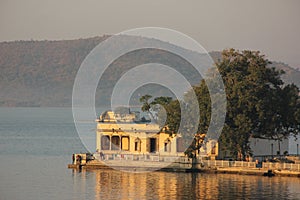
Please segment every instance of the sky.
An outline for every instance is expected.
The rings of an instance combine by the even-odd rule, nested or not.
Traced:
[[[160,27],[172,29],[183,33],[193,38],[208,51],[218,51],[228,48],[259,50],[270,60],[281,61],[293,67],[300,68],[300,0],[281,1],[277,0],[250,0],[246,1],[236,0],[217,1],[213,0],[208,1],[196,0],[115,0],[22,0],[0,0],[0,41],[29,40],[57,40],[86,38],[118,33],[132,28],[149,27]]]

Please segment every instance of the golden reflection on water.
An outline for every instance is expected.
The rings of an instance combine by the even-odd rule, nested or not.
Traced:
[[[79,172],[75,170],[74,173],[77,173],[76,190],[81,187],[82,192],[87,193],[93,192],[96,200],[109,199],[191,199],[269,199],[300,199],[300,178],[290,177],[268,177],[225,174],[211,174],[189,173],[150,172],[148,173],[131,173],[113,170],[83,170]],[[88,191],[90,187],[91,191]]]

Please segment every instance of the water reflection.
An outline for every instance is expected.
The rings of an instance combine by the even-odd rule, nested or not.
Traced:
[[[73,176],[74,182],[74,188],[77,192],[81,190],[81,195],[84,194],[90,196],[94,196],[96,200],[107,199],[237,199],[296,199],[300,199],[300,179],[292,177],[272,177],[272,178],[256,176],[247,176],[224,174],[210,174],[188,173],[170,173],[162,172],[140,173],[129,173],[112,170],[82,170],[81,172],[74,170]]]

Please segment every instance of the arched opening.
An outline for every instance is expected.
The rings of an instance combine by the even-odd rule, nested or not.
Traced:
[[[211,144],[211,154],[214,155],[216,154],[216,142],[212,141]]]
[[[102,136],[101,139],[101,149],[104,150],[110,150],[110,140],[109,136]]]
[[[121,141],[121,146],[122,150],[127,151],[128,151],[130,147],[129,143],[130,145],[130,140],[129,136],[122,136]]]
[[[171,152],[171,141],[168,139],[166,139],[164,143],[164,152]]]
[[[111,147],[112,149],[110,150],[120,150],[120,137],[118,136],[112,136],[112,142],[111,140],[112,146]]]
[[[134,144],[134,150],[140,152],[141,150],[141,140],[138,138],[136,138]]]
[[[149,152],[151,153],[155,153],[157,150],[157,142],[156,138],[149,138],[150,147]]]

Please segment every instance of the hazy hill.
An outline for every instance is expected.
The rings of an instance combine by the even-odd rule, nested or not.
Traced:
[[[71,106],[73,82],[80,65],[86,56],[95,46],[108,37],[107,36],[74,40],[56,41],[26,41],[4,42],[0,43],[0,106]],[[159,50],[141,50],[136,52],[127,54],[116,60],[110,67],[105,77],[98,88],[99,93],[109,93],[112,89],[111,85],[120,77],[120,73],[126,72],[129,66],[133,66],[155,60],[157,62],[176,67],[184,76],[190,77],[194,84],[198,82],[198,76],[189,64],[185,61],[169,53]],[[294,82],[300,88],[300,71],[294,69],[283,63],[277,62],[273,62],[272,66],[287,71],[283,78],[286,83]],[[220,52],[212,52],[211,54],[214,59],[219,59]],[[105,102],[108,99],[99,99],[99,101]]]
[[[5,106],[70,106],[72,89],[73,82],[77,71],[81,63],[87,54],[100,42],[105,38],[102,37],[96,38],[62,41],[21,41],[0,43],[0,105]]]

